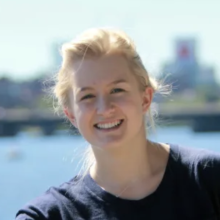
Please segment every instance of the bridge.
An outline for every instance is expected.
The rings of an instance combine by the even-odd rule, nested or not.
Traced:
[[[202,105],[191,105],[187,106],[160,104],[155,107],[158,114],[155,118],[164,125],[171,125],[177,122],[181,122],[188,123],[195,132],[201,132],[220,131],[220,105],[215,103],[210,104]],[[22,128],[27,127],[40,127],[45,135],[52,135],[56,129],[61,126],[65,126],[70,127],[63,118],[57,116],[50,110],[28,109],[23,110],[9,109],[0,109],[0,136],[13,136],[17,134]]]

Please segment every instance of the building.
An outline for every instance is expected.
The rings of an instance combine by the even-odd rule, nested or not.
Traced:
[[[214,76],[214,69],[209,67],[205,67],[200,64],[198,60],[196,52],[197,48],[196,39],[177,39],[175,42],[174,52],[175,56],[173,61],[166,63],[163,67],[162,74],[162,78],[167,77],[167,82],[173,84],[173,92],[181,92],[185,90],[194,90],[198,85],[202,84],[217,85]]]

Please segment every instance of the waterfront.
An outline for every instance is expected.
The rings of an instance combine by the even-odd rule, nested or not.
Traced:
[[[79,136],[73,136],[64,132],[57,133],[56,135],[47,137],[36,133],[27,133],[23,132],[12,138],[0,138],[0,219],[9,220],[14,219],[15,212],[24,205],[28,201],[41,194],[52,185],[56,186],[73,177],[79,170],[80,166],[79,162],[82,157],[83,151],[87,146],[87,143]],[[150,139],[157,141],[183,145],[186,146],[198,148],[204,148],[220,152],[220,133],[193,133],[189,127],[170,127],[168,128],[162,128],[158,129],[156,134],[151,135]]]

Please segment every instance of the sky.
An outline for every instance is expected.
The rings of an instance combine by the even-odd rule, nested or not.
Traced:
[[[197,42],[197,55],[199,62],[203,65],[214,66],[219,83],[220,81],[220,4],[220,0],[110,0],[108,1],[100,0],[6,0],[0,0],[0,77],[4,75],[12,78],[21,80],[36,77],[41,72],[45,70],[51,72],[56,71],[57,64],[55,57],[59,48],[54,46],[63,41],[71,40],[72,39],[86,29],[94,27],[114,27],[122,29],[130,35],[133,39],[148,71],[154,74],[158,74],[163,64],[172,60],[174,56],[174,40],[177,38],[196,38]]]

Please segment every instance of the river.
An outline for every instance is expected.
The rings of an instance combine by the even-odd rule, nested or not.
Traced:
[[[56,186],[73,177],[79,170],[80,164],[79,162],[82,157],[83,151],[87,146],[87,143],[79,136],[74,136],[66,132],[58,132],[56,135],[47,137],[42,136],[38,133],[27,133],[23,132],[12,138],[0,138],[0,219],[9,220],[15,219],[14,218],[16,211],[24,205],[28,201],[41,194],[52,185]],[[216,151],[220,151],[220,133],[193,133],[189,127],[170,127],[168,128],[159,128],[155,134],[150,135],[150,139],[156,141],[177,144],[197,148],[204,148]]]

